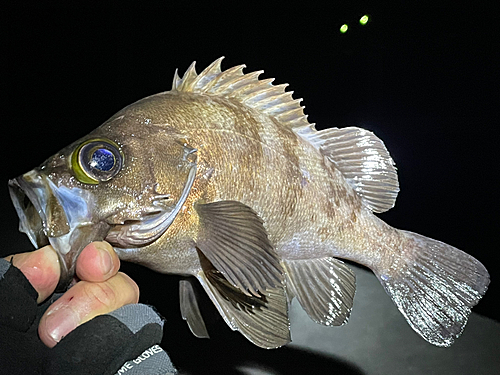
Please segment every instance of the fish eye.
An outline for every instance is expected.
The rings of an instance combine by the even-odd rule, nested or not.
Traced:
[[[96,139],[83,142],[73,153],[71,160],[72,168],[78,181],[89,184],[97,184],[111,179],[121,170],[123,163],[123,156],[117,144],[109,140],[103,139]]]

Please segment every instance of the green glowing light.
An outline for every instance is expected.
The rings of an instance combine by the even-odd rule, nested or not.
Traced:
[[[369,20],[369,16],[367,15],[365,15],[361,17],[359,21],[359,22],[361,25],[365,25],[367,24]]]
[[[347,24],[343,24],[340,28],[340,32],[342,33],[346,33],[348,29],[348,25]]]

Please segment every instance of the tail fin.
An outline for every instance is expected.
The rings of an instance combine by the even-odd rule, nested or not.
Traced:
[[[489,282],[489,274],[483,265],[473,257],[460,250],[446,244],[411,232],[400,231],[406,237],[402,258],[392,264],[387,273],[374,271],[385,289],[413,329],[429,342],[437,346],[448,347],[460,336],[466,323],[472,307],[476,305],[485,293]]]

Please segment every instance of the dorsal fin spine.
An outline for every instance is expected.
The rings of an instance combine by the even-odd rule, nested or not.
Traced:
[[[310,132],[316,132],[315,125],[314,123],[310,124],[307,119],[308,119],[308,115],[304,115],[302,116],[297,118],[293,120],[289,121],[289,123],[292,127],[294,130],[298,128],[302,128],[304,129],[308,128]]]
[[[297,100],[292,102],[283,104],[272,109],[275,117],[276,116],[279,121],[285,122],[289,122],[300,117],[303,113],[303,106],[298,106]]]
[[[281,84],[283,85],[274,86],[275,90],[269,92],[269,96],[264,99],[260,100],[254,104],[255,108],[264,109],[266,109],[275,105],[281,103],[282,99],[286,99],[286,95],[287,97],[288,93],[283,91],[289,85],[285,84]]]
[[[258,76],[264,72],[262,71],[258,71],[250,73],[241,76],[234,79],[225,83],[224,85],[220,87],[218,91],[229,96],[230,97],[234,97],[238,96],[240,91],[253,82],[258,82]]]
[[[255,82],[249,84],[245,86],[238,90],[240,95],[242,96],[242,101],[246,102],[254,98],[259,95],[261,95],[266,89],[266,85],[268,89],[273,87],[271,83],[274,81],[274,78],[268,78],[270,79],[259,80]]]
[[[284,121],[286,122],[292,119],[297,117],[303,110],[303,107],[299,107],[301,108],[297,108],[286,111],[281,113],[276,116],[280,121]]]
[[[192,84],[197,75],[195,68],[195,66],[196,62],[194,61],[189,67],[185,73],[182,79],[179,87],[179,91],[192,91]]]
[[[220,58],[216,60],[208,66],[196,77],[195,82],[193,86],[196,89],[200,89],[205,91],[207,86],[216,76],[220,75],[221,71],[221,63],[224,57],[220,57]]]
[[[317,132],[316,128],[314,123],[310,124],[307,120],[308,115],[304,115],[303,117],[293,120],[293,122],[298,124],[294,127],[295,132],[303,139],[308,141],[308,142],[312,143],[310,140]],[[305,116],[304,120],[305,124],[302,123],[302,120]],[[318,149],[320,148],[318,147],[314,146]]]
[[[174,75],[172,86],[172,90],[177,90],[177,88],[181,80],[178,74],[178,69],[176,69]]]
[[[234,77],[238,77],[243,75],[242,70],[247,66],[245,65],[239,65],[222,72],[221,73],[221,74],[214,79],[214,83],[209,91],[216,94],[220,94],[220,88],[225,86],[224,85],[229,81],[230,81],[234,79]]]
[[[263,73],[263,69],[259,71],[256,71],[251,73],[245,74],[245,75],[234,80],[234,82],[229,82],[231,90],[228,94],[231,97],[235,97],[240,96],[249,88],[253,87],[253,84],[259,82],[258,77]]]
[[[249,86],[254,86],[249,88],[249,90],[246,94],[242,99],[243,102],[252,104],[259,101],[267,96],[269,92],[271,92],[276,87],[271,84],[276,79],[272,78],[268,78],[270,79],[261,80]]]
[[[302,127],[310,124],[303,112],[304,107],[299,104],[303,99],[294,100],[292,96],[293,92],[285,92],[286,84],[273,86],[273,78],[261,80],[257,79],[264,71],[259,71],[243,74],[244,65],[236,66],[221,72],[220,65],[223,57],[216,60],[200,73],[196,74],[194,62],[188,69],[181,80],[176,70],[172,86],[172,91],[214,94],[234,98],[243,104],[261,111],[275,118],[284,125],[293,128]]]
[[[271,90],[266,90],[266,93],[264,97],[260,97],[252,101],[252,107],[260,109],[268,108],[268,107],[273,105],[272,103],[281,98],[279,96],[284,94],[284,90],[286,86],[287,85],[280,85],[278,86],[273,86]]]
[[[241,70],[246,66],[242,65],[233,67],[223,72],[221,71],[220,67],[220,63],[222,59],[222,57],[210,65],[215,67],[206,72],[204,71],[199,75],[210,73],[212,76],[209,81],[206,81],[205,85],[201,87],[197,87],[196,92],[205,93],[203,92],[213,93],[217,88],[219,86],[227,79],[228,71],[230,75],[231,74],[236,74],[235,71]],[[209,78],[208,76],[203,78]],[[213,64],[218,63],[219,64]]]

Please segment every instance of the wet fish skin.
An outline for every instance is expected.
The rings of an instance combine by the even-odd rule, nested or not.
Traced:
[[[175,75],[172,90],[145,98],[123,109],[94,131],[67,147],[36,169],[12,181],[11,192],[25,231],[36,245],[41,223],[45,234],[64,260],[68,277],[82,246],[92,240],[104,238],[113,244],[121,259],[142,264],[157,271],[197,277],[230,328],[238,330],[255,344],[267,348],[278,347],[290,341],[287,309],[289,300],[295,296],[314,321],[327,325],[340,325],[346,322],[351,309],[355,286],[354,274],[337,258],[348,259],[370,267],[415,331],[434,345],[449,346],[461,333],[471,309],[486,292],[490,277],[483,265],[472,257],[448,245],[411,233],[392,228],[373,214],[393,207],[399,188],[394,164],[382,142],[370,132],[355,127],[317,131],[307,121],[299,104],[283,86],[273,86],[270,80],[258,80],[259,71],[243,75],[241,65],[221,72],[219,59],[198,75],[192,64],[182,79]],[[108,181],[87,184],[79,179],[74,161],[84,143],[104,140],[118,159],[123,157],[121,170]],[[208,336],[187,280],[181,283],[181,312],[196,336]],[[43,217],[30,219],[34,211],[20,204],[26,194]],[[75,211],[75,202],[83,196],[86,203]],[[59,224],[48,219],[60,211]],[[50,204],[43,196],[55,196]],[[26,182],[34,176],[38,183]],[[63,231],[65,214],[68,222]],[[79,232],[87,233],[83,240]]]
[[[102,233],[95,232],[95,236],[89,236],[87,242],[104,239],[111,228],[128,221],[132,222],[141,220],[153,210],[163,209],[167,210],[175,203],[174,198],[182,189],[182,182],[169,190],[170,199],[160,199],[165,195],[162,191],[155,173],[165,173],[180,180],[187,173],[182,167],[183,162],[181,158],[184,147],[167,136],[161,142],[157,136],[159,130],[154,128],[141,132],[140,126],[124,121],[116,130],[117,134],[113,136],[109,130],[114,126],[108,122],[62,150],[29,173],[37,177],[37,183],[26,174],[12,181],[11,186],[19,182],[26,187],[31,184],[31,190],[50,192],[49,196],[60,195],[61,188],[76,192],[68,201],[84,195],[85,211],[78,223],[79,227],[91,225],[107,225],[109,229]],[[97,185],[91,185],[80,182],[74,175],[71,165],[71,157],[77,146],[89,140],[102,138],[109,139],[121,146],[127,155],[126,165],[120,172],[120,178]],[[48,199],[44,208],[38,208],[38,211],[46,211],[43,228],[47,236],[54,241],[60,237],[50,235],[51,227],[57,226],[47,221],[56,206],[70,214],[75,207],[64,207],[61,201]],[[71,251],[72,256],[61,257],[68,269],[73,267],[77,256],[86,244],[77,251]],[[142,142],[148,142],[151,147],[141,151],[133,147]],[[61,222],[59,226],[67,227],[67,223]],[[150,167],[151,159],[157,168]],[[160,200],[161,207],[155,205]],[[163,132],[170,131],[166,128]],[[72,276],[70,271],[68,278]],[[65,275],[67,270],[63,269]],[[66,280],[63,285],[70,280]]]

